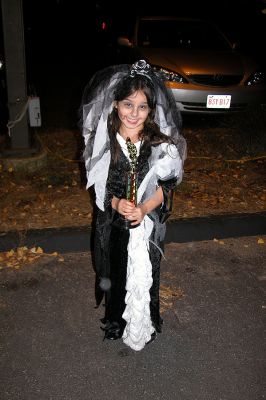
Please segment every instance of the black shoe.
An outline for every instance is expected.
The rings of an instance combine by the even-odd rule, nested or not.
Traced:
[[[151,339],[145,344],[150,344],[151,343],[156,339],[157,335],[156,331],[154,331],[151,335]]]
[[[118,323],[114,322],[114,323],[107,322],[106,326],[104,328],[100,328],[105,331],[104,337],[103,340],[107,339],[110,340],[116,340],[121,338],[122,336],[123,331]]]
[[[122,332],[121,334],[120,330],[116,331],[109,330],[111,331],[106,331],[104,337],[103,341],[104,340],[106,339],[111,340],[116,340],[121,338],[122,336]]]

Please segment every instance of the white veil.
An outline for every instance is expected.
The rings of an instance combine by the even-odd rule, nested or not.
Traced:
[[[179,157],[183,163],[186,157],[186,141],[180,132],[181,126],[181,117],[173,96],[171,91],[165,85],[160,73],[153,70],[144,60],[140,60],[132,65],[124,64],[112,66],[99,71],[94,75],[86,87],[84,91],[80,110],[82,115],[80,124],[84,138],[85,146],[84,157],[87,176],[87,188],[94,185],[97,196],[96,202],[99,208],[103,210],[103,206],[105,187],[110,159],[110,143],[107,123],[108,117],[112,110],[116,89],[123,79],[129,76],[133,77],[138,74],[146,76],[152,83],[155,93],[156,99],[155,122],[159,127],[161,132],[171,137],[178,151]]]

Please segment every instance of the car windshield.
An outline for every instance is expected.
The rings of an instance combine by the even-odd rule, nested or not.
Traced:
[[[137,40],[138,46],[152,48],[178,48],[201,49],[227,50],[230,49],[230,45],[226,40],[214,26],[201,21],[179,20],[140,20]]]

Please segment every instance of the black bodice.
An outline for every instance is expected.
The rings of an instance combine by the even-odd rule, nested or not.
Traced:
[[[114,196],[118,198],[126,198],[126,173],[130,171],[130,163],[121,148],[119,158],[116,164],[112,163],[110,164],[108,177],[107,182],[105,200],[105,206],[107,207],[110,205],[112,197]],[[136,169],[137,175],[137,189],[149,170],[148,155],[141,153],[138,158],[138,161]]]

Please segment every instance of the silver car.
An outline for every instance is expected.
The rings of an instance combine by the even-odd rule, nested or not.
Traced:
[[[227,38],[223,32],[215,25],[203,20],[171,17],[142,17],[137,19],[133,39],[119,37],[118,43],[123,46],[127,46],[137,59],[143,58],[156,69],[162,72],[167,86],[171,88],[178,106],[183,113],[225,113],[243,111],[250,107],[266,105],[266,87],[265,72],[259,66],[255,60],[240,52]]]

